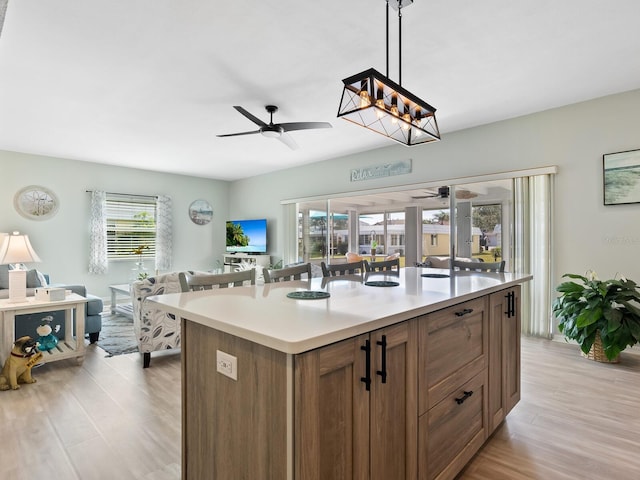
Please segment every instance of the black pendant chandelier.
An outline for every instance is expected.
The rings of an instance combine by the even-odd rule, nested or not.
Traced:
[[[344,88],[337,116],[381,134],[407,146],[411,146],[440,140],[440,135],[435,114],[436,109],[401,86],[401,31],[402,8],[413,3],[413,0],[386,0],[386,62],[387,72],[386,76],[372,68],[344,79]],[[389,4],[398,11],[399,31],[399,82],[396,83],[388,78],[389,64]]]

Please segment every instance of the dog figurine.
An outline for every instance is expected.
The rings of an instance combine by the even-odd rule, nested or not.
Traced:
[[[36,342],[30,336],[23,336],[15,341],[14,345],[10,354],[5,363],[0,376],[0,390],[7,390],[11,389],[15,390],[20,388],[20,383],[30,384],[37,382],[31,375],[31,368],[44,358],[42,352],[38,351]]]

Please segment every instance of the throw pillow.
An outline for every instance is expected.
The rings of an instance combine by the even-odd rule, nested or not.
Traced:
[[[41,272],[37,270],[36,269],[36,273],[38,277],[40,284],[41,287],[45,287],[48,286],[48,283],[46,278],[44,274]]]
[[[8,289],[9,287],[8,270],[9,270],[8,265],[0,265],[0,289]]]
[[[37,288],[42,286],[42,284],[38,276],[38,274],[37,270],[33,269],[27,271],[27,288]]]

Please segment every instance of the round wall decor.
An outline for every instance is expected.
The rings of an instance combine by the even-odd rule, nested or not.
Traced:
[[[14,207],[19,214],[26,218],[34,220],[45,220],[51,218],[57,213],[59,206],[59,201],[56,195],[50,190],[41,186],[32,185],[23,188],[16,193],[14,197]]]
[[[200,199],[192,202],[189,207],[189,216],[192,222],[198,225],[206,225],[212,220],[213,212],[211,205],[205,200]]]

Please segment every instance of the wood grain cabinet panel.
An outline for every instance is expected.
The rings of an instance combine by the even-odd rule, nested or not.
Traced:
[[[183,480],[221,479],[371,480],[453,480],[520,398],[520,286],[516,286],[300,354],[286,354],[183,318],[182,324],[183,434]],[[237,357],[237,381],[215,372],[217,349]]]
[[[486,369],[450,393],[436,405],[419,418],[419,442],[420,478],[431,480],[453,479],[472,457],[485,441],[487,432],[487,410]]]
[[[183,433],[182,452],[183,479],[194,480],[217,479],[252,479],[281,480],[287,477],[287,443],[286,416],[287,412],[286,359],[285,354],[252,342],[188,321],[182,321],[182,377],[183,381],[182,412]],[[217,349],[237,357],[237,382],[216,372],[216,355]]]
[[[489,325],[490,353],[488,370],[490,433],[494,431],[520,399],[520,361],[521,329],[520,296],[521,287],[520,285],[489,295],[490,320]]]
[[[424,413],[438,403],[454,389],[486,368],[488,351],[488,305],[486,296],[476,299],[423,316],[419,323],[420,346],[419,351],[419,413]]]
[[[410,320],[393,326],[296,356],[295,361],[296,406],[295,425],[296,478],[308,480],[323,479],[417,479],[417,378],[416,367],[417,349],[416,320]]]

